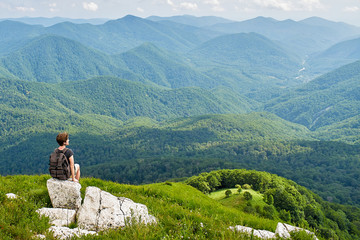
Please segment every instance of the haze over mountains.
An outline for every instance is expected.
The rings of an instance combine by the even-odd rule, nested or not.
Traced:
[[[301,21],[288,20],[284,21],[261,17],[241,22],[235,22],[217,17],[199,18],[191,16],[157,17],[141,18],[130,15],[120,19],[96,23],[59,22],[50,26],[48,19],[33,19],[38,25],[29,25],[15,19],[0,22],[0,143],[1,165],[0,174],[39,173],[47,171],[39,159],[47,159],[48,151],[53,148],[53,135],[62,130],[70,131],[78,145],[74,150],[86,174],[122,181],[141,183],[188,176],[213,169],[240,167],[254,168],[301,180],[303,184],[314,189],[325,198],[329,196],[339,202],[344,201],[350,204],[360,204],[359,197],[351,192],[359,190],[359,184],[353,181],[360,170],[356,153],[359,142],[360,61],[359,46],[360,28],[342,23],[337,23],[318,18],[312,18]],[[334,168],[344,170],[347,163],[352,163],[352,171],[339,179],[333,177],[329,185],[316,177],[325,161],[323,155],[327,150],[330,154],[327,172]],[[289,159],[303,167],[294,177],[285,168],[275,169],[274,164],[289,165]],[[126,169],[131,173],[127,179],[115,177],[117,173],[106,169]],[[21,156],[27,156],[32,167],[28,169],[21,162]],[[87,146],[97,147],[96,156],[88,155]],[[312,169],[319,170],[309,177],[301,174]],[[171,162],[164,169],[156,170],[155,166],[161,166],[167,161]],[[186,161],[192,168],[190,173],[188,167],[177,170]],[[348,187],[342,192],[345,197],[339,195],[339,186]],[[155,170],[149,174],[143,167]],[[31,142],[37,142],[37,146],[29,147]],[[305,156],[311,156],[312,164]],[[344,153],[344,158],[338,152]]]

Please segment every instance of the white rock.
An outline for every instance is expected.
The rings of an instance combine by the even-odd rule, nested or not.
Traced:
[[[99,188],[93,187],[87,187],[83,204],[79,210],[77,216],[78,221],[78,225],[85,229],[90,229],[97,230],[98,217],[98,213],[100,208],[100,195],[101,191]]]
[[[54,237],[55,237],[58,239],[70,239],[75,236],[80,237],[86,235],[96,235],[97,233],[93,231],[89,231],[77,228],[73,229],[71,229],[67,227],[61,227],[53,226],[49,228],[49,231],[53,232]]]
[[[274,239],[276,238],[276,234],[272,232],[264,230],[254,230],[253,232],[253,236],[254,236],[264,239]]]
[[[57,226],[67,226],[71,223],[75,222],[76,215],[76,211],[75,210],[56,208],[42,208],[37,210],[38,213],[43,216],[49,217],[50,223],[51,224]]]
[[[121,197],[117,197],[110,194],[95,187],[87,187],[84,202],[80,209],[79,209],[77,217],[79,226],[84,229],[98,231],[113,228],[124,227],[128,223],[130,224],[134,221],[140,222],[145,224],[156,223],[156,219],[152,216],[148,214],[148,210],[145,205],[136,203],[129,199]]]
[[[80,194],[81,185],[78,183],[71,181],[63,180],[59,180],[52,178],[47,181],[47,186],[49,194],[52,204],[54,208],[59,208],[74,209],[76,210],[80,208],[81,204],[81,192]]]
[[[315,240],[318,240],[314,233],[313,233],[308,230],[301,228],[293,226],[288,224],[278,222],[277,227],[275,233],[279,235],[281,237],[287,239],[285,238],[290,238],[290,232],[297,231],[306,231],[308,234],[313,235]]]
[[[7,196],[6,197],[10,199],[16,199],[17,197],[17,195],[13,193],[9,193],[5,195]]]
[[[231,230],[233,230],[251,235],[264,239],[275,239],[276,237],[275,233],[269,231],[263,230],[257,230],[252,228],[239,225],[234,226],[236,227],[230,227]]]
[[[41,234],[37,234],[39,235],[36,235],[32,238],[37,239],[46,239],[46,236]]]
[[[230,227],[230,229],[240,232],[246,233],[250,235],[252,234],[253,230],[253,228],[243,226],[239,225],[234,226],[236,227]]]

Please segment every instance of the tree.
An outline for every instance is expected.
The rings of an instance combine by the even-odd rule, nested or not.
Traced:
[[[225,191],[225,193],[226,197],[230,197],[230,196],[232,193],[233,192],[229,189]]]
[[[281,209],[279,213],[279,217],[286,222],[290,222],[291,218],[290,212],[283,209]]]
[[[248,201],[252,199],[252,196],[250,192],[246,191],[245,191],[243,195],[246,201],[247,200]]]

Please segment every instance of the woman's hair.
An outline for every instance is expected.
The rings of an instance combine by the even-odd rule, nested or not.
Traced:
[[[56,138],[56,140],[60,146],[63,146],[64,142],[66,142],[68,140],[69,136],[70,135],[66,132],[62,132],[64,133],[59,133]]]

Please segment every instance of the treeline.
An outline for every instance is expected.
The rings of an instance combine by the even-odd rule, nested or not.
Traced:
[[[201,174],[187,179],[186,183],[196,188],[205,193],[209,193],[216,190],[224,188],[233,188],[237,185],[242,186],[246,184],[251,186],[255,190],[263,194],[265,202],[270,206],[274,206],[279,214],[280,218],[284,221],[293,223],[300,226],[313,228],[318,234],[326,239],[360,239],[360,209],[358,208],[325,202],[315,194],[303,187],[289,180],[264,172],[252,171],[241,169],[229,170],[225,169]],[[271,213],[268,217],[272,218]]]

